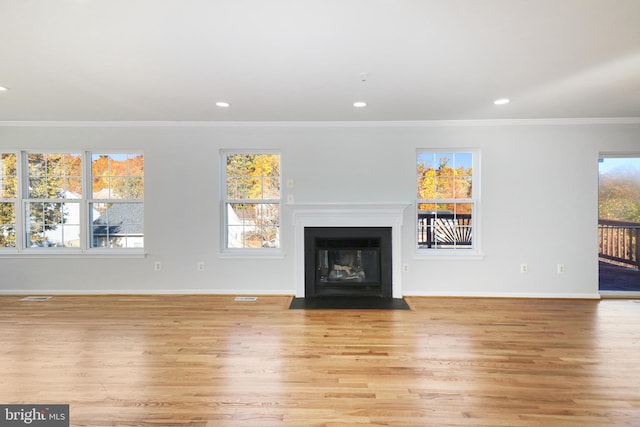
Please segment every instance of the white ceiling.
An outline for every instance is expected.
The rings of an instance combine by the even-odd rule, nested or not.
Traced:
[[[0,0],[0,85],[9,89],[0,93],[0,121],[361,121],[640,117],[640,0]],[[493,105],[494,98],[511,97],[512,103],[500,107]],[[359,99],[368,102],[367,108],[356,109],[351,104]],[[225,109],[214,106],[221,99],[232,105]]]

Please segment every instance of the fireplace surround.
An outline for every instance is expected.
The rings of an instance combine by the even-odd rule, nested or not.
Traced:
[[[380,228],[390,228],[390,259],[391,263],[390,272],[391,298],[402,298],[401,275],[401,233],[404,211],[410,204],[386,203],[351,203],[347,204],[335,203],[328,203],[324,204],[301,204],[289,205],[294,220],[295,238],[296,298],[304,298],[306,294],[305,249],[305,228]]]

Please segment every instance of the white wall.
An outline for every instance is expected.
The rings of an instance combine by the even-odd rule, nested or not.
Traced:
[[[405,211],[402,264],[409,264],[409,271],[402,274],[402,286],[404,295],[460,295],[590,297],[597,296],[597,160],[599,152],[640,152],[640,121],[595,122],[571,121],[486,122],[334,124],[205,124],[61,125],[0,123],[0,149],[144,149],[145,158],[145,235],[147,255],[144,259],[45,259],[0,257],[0,293],[183,293],[294,294],[294,230],[290,209],[284,206],[282,231],[283,259],[220,259],[219,149],[233,148],[279,149],[282,153],[283,179],[295,179],[295,203],[364,202],[415,202],[415,149],[420,148],[480,148],[482,168],[481,240],[484,259],[457,260],[415,259],[414,206]],[[566,274],[556,274],[556,263],[566,263]],[[519,273],[520,262],[529,264],[529,274]],[[205,272],[195,271],[198,260],[207,263]],[[153,271],[154,260],[162,262],[162,271]]]

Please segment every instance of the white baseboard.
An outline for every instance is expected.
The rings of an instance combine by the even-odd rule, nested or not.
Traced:
[[[495,293],[473,292],[434,292],[426,291],[408,292],[404,291],[404,296],[428,297],[444,297],[477,298],[505,298],[558,299],[600,299],[601,297],[599,293]]]
[[[239,295],[292,296],[296,294],[292,289],[274,290],[261,290],[257,291],[249,290],[223,289],[152,289],[148,290],[132,289],[110,290],[80,289],[76,290],[44,289],[18,289],[14,290],[0,290],[0,295],[81,295]],[[523,298],[556,299],[601,299],[601,295],[597,293],[504,293],[462,292],[445,292],[418,291],[414,292],[404,292],[402,296],[411,297],[443,297],[476,298]]]
[[[600,294],[603,299],[617,299],[615,298],[622,299],[640,299],[640,292],[634,291],[601,291]]]
[[[53,290],[41,289],[37,290],[31,289],[20,289],[18,290],[0,290],[0,295],[4,295],[8,296],[15,295],[21,296],[22,295],[254,295],[291,296],[296,293],[292,290],[262,290],[258,291],[225,289],[174,289],[170,290],[162,289],[143,290],[137,289],[107,290],[84,289],[72,290]]]

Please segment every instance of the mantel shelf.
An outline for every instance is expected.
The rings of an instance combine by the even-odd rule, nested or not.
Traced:
[[[404,203],[392,202],[384,203],[350,203],[333,202],[329,203],[299,203],[284,205],[295,211],[335,210],[403,210],[412,204],[408,202]]]

